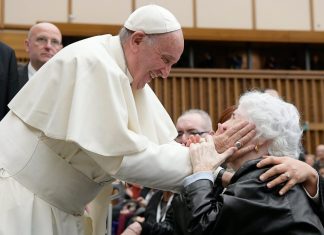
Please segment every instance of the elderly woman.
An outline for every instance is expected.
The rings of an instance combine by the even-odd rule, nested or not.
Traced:
[[[200,144],[190,144],[190,155],[194,174],[186,178],[184,192],[181,197],[191,211],[193,218],[190,224],[190,231],[199,234],[295,234],[324,234],[324,230],[312,201],[308,199],[304,189],[300,186],[293,187],[286,195],[280,196],[278,192],[280,186],[269,189],[258,177],[269,168],[257,168],[256,164],[260,161],[261,155],[287,156],[298,157],[302,131],[299,124],[299,114],[295,106],[271,95],[255,91],[246,93],[240,98],[238,107],[230,119],[221,126],[225,130],[239,121],[247,120],[255,124],[257,133],[251,144],[255,144],[255,150],[238,159],[230,156],[235,151],[234,147],[221,155],[215,151],[211,135],[207,137],[207,142]],[[214,186],[211,172],[226,160],[227,165],[236,171],[225,191],[220,193],[221,183],[216,179]]]

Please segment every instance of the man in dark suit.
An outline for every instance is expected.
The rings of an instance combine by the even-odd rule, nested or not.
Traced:
[[[21,89],[25,84],[39,68],[40,68],[52,57],[62,48],[62,35],[59,29],[55,25],[45,22],[41,22],[43,23],[38,23],[31,27],[28,34],[28,37],[25,41],[26,50],[29,56],[30,62],[27,64],[18,68],[19,78],[19,85]]]
[[[7,105],[19,90],[18,83],[17,65],[16,58],[14,50],[5,44],[1,42],[0,43],[0,120],[4,117],[9,110],[7,106]]]

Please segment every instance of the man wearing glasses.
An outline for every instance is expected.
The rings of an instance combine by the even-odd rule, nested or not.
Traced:
[[[41,22],[34,25],[30,28],[27,39],[25,40],[25,44],[26,50],[29,56],[29,63],[25,65],[18,68],[19,78],[19,84],[20,88],[24,86],[27,81],[32,77],[34,73],[38,70],[51,58],[59,51],[62,49],[62,35],[59,29],[54,25],[50,23],[45,22]]]
[[[189,136],[192,135],[199,135],[203,137],[207,134],[212,134],[214,133],[212,125],[212,122],[210,117],[205,111],[197,109],[191,109],[187,111],[186,111],[179,117],[177,121],[176,126],[178,133],[176,140],[178,143],[185,144],[187,141]]]

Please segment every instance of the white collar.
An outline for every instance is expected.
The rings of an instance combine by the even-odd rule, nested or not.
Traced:
[[[31,62],[29,62],[28,65],[28,79],[32,79],[30,78],[37,72],[31,64]]]
[[[172,199],[173,201],[174,194],[172,194],[169,198],[165,209],[163,214],[161,214],[161,209],[162,205],[161,205],[163,198],[163,193],[162,196],[158,205],[157,210],[156,218],[156,222],[163,222],[165,219],[167,211],[171,205]]]

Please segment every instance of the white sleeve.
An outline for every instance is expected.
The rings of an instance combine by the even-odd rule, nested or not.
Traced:
[[[160,145],[150,143],[144,151],[124,157],[118,170],[113,176],[119,179],[126,181],[140,184],[152,188],[157,188],[162,190],[178,192],[181,190],[184,178],[192,173],[192,169],[189,154],[189,148],[183,146],[173,141],[172,143]]]
[[[316,203],[320,202],[319,201],[319,175],[317,175],[317,190],[315,195],[313,196],[310,195],[307,190],[303,187],[305,191],[308,196],[309,197]]]
[[[205,179],[209,180],[213,183],[214,183],[214,179],[213,174],[211,171],[200,171],[202,172],[198,172],[191,175],[185,178],[184,183],[184,187],[185,187],[196,181],[203,179]],[[221,167],[220,169],[222,169]]]

